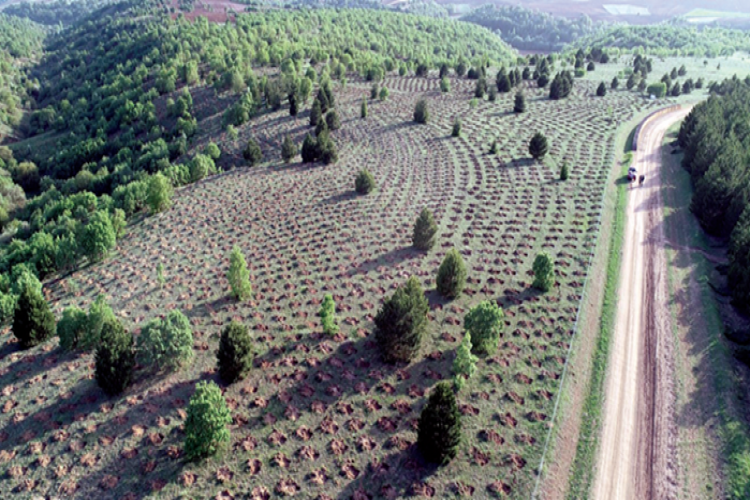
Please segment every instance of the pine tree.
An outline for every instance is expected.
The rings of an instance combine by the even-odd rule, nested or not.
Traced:
[[[596,93],[597,96],[602,97],[606,96],[607,90],[605,85],[604,82],[601,82],[598,87]]]
[[[414,121],[421,124],[427,123],[429,117],[429,113],[427,103],[424,99],[420,99],[416,104],[414,112]]]
[[[523,93],[519,91],[515,96],[514,109],[514,113],[522,113],[526,111],[526,104],[525,97]]]
[[[502,67],[498,72],[496,79],[496,84],[497,90],[501,93],[505,93],[510,92],[512,86],[509,78],[506,71],[505,67]]]
[[[234,246],[230,256],[230,267],[228,273],[228,280],[230,284],[232,296],[236,299],[241,301],[249,298],[252,292],[252,287],[249,280],[249,273],[245,258],[238,246]]]
[[[364,98],[362,99],[360,117],[364,119],[368,116],[368,111],[367,100],[368,99]]]
[[[539,161],[543,159],[546,155],[548,151],[548,142],[545,136],[541,133],[537,132],[532,138],[529,144],[529,153],[535,160]]]
[[[636,85],[637,80],[636,75],[636,73],[631,73],[626,83],[626,87],[628,90],[632,90]]]
[[[322,303],[318,314],[320,318],[324,333],[331,336],[336,335],[339,331],[335,314],[335,303],[331,294],[326,294]]]
[[[454,121],[452,128],[451,136],[454,137],[460,137],[461,133],[461,123],[460,121],[457,117]]]
[[[315,139],[308,133],[306,135],[302,145],[301,151],[301,155],[303,163],[311,163],[317,160],[318,156],[318,147],[317,140]]]
[[[486,80],[483,78],[479,78],[476,83],[475,86],[475,91],[474,96],[479,99],[483,98],[486,92],[487,87]]]
[[[21,348],[26,349],[38,345],[56,334],[56,325],[54,316],[39,289],[28,283],[22,288],[15,306],[12,329],[14,335],[18,340]]]
[[[194,358],[193,345],[194,341],[191,324],[187,317],[179,310],[171,310],[164,319],[157,318],[149,322],[141,329],[141,333],[138,338],[137,347],[140,359],[144,365],[162,369],[173,370],[190,364]]]
[[[63,311],[63,315],[57,325],[57,333],[60,339],[60,345],[63,350],[70,351],[76,348],[84,335],[87,324],[87,316],[85,312],[77,307],[73,306],[67,308]]]
[[[424,208],[417,219],[413,231],[412,241],[415,248],[424,251],[430,250],[435,245],[435,237],[438,229],[431,212],[426,208]]]
[[[310,126],[313,127],[317,126],[321,119],[323,115],[322,106],[319,100],[316,98],[313,102],[311,109],[310,116]]]
[[[472,349],[471,334],[466,332],[462,341],[457,350],[456,357],[453,364],[453,369],[454,375],[453,379],[456,387],[459,392],[463,387],[467,379],[471,378],[476,371],[477,356],[472,354]]]
[[[132,334],[126,332],[122,324],[113,317],[106,319],[102,326],[100,340],[95,355],[95,377],[99,386],[110,396],[122,393],[130,382],[135,365],[134,339]]]
[[[569,170],[567,162],[563,162],[560,173],[560,181],[564,181],[568,180],[569,176]]]
[[[473,352],[484,354],[492,354],[497,348],[499,341],[503,324],[504,311],[495,302],[489,301],[484,301],[470,310],[466,315],[464,319],[464,328],[470,334],[473,341]]]
[[[218,386],[214,382],[201,381],[197,383],[195,391],[189,402],[185,424],[185,455],[188,460],[195,460],[214,455],[227,446],[230,440],[230,432],[228,426],[232,421],[231,413]]]
[[[146,201],[152,214],[154,214],[168,209],[171,205],[171,199],[173,195],[173,188],[171,182],[162,173],[157,173],[149,178]]]
[[[489,154],[495,155],[499,152],[498,151],[497,141],[493,141],[491,144],[489,151]]]
[[[611,89],[613,90],[617,90],[619,87],[619,79],[615,76],[612,81],[611,84]]]
[[[355,181],[355,189],[357,193],[365,195],[370,193],[375,187],[375,182],[373,176],[365,169],[360,171]]]
[[[116,235],[109,214],[102,210],[96,210],[89,219],[88,223],[80,233],[79,244],[85,255],[92,261],[98,261],[103,259],[111,249],[115,247],[116,243]]]
[[[338,114],[335,109],[331,109],[326,116],[326,125],[328,125],[328,129],[332,132],[341,128],[341,121]]]
[[[296,116],[299,112],[298,98],[297,97],[295,93],[291,93],[288,95],[288,99],[290,106],[290,116]]]
[[[442,93],[446,93],[450,92],[451,86],[450,87],[450,82],[446,77],[442,77],[440,81],[440,89]]]
[[[256,165],[262,161],[263,157],[261,149],[259,145],[255,139],[250,138],[243,152],[243,156],[250,166]]]
[[[411,277],[405,284],[397,289],[391,297],[386,298],[374,320],[376,327],[375,337],[383,357],[387,362],[408,362],[416,355],[421,346],[422,340],[426,333],[428,318],[429,304],[417,277]]]
[[[442,382],[437,384],[419,418],[417,444],[422,455],[428,461],[441,464],[445,464],[455,457],[461,441],[461,416],[454,392],[448,382]]]
[[[546,252],[538,254],[533,264],[534,280],[532,286],[543,292],[548,292],[554,283],[554,270],[552,261],[550,257]]]
[[[379,96],[380,101],[384,101],[388,98],[389,94],[387,87],[383,86],[380,90],[379,94],[378,98]]]
[[[232,321],[228,326],[224,328],[221,334],[219,346],[217,353],[217,364],[219,376],[223,382],[230,384],[240,379],[245,377],[252,367],[253,355],[254,355],[252,341],[246,326],[234,321]]]
[[[453,299],[457,298],[462,292],[465,286],[467,273],[465,265],[459,252],[455,248],[448,251],[438,270],[436,281],[437,289],[443,296]]]
[[[497,91],[495,86],[490,86],[488,90],[488,101],[491,102],[495,102],[497,99]]]
[[[283,138],[284,139],[282,143],[281,152],[282,158],[285,163],[289,163],[291,161],[297,156],[298,152],[298,147],[288,135]]]

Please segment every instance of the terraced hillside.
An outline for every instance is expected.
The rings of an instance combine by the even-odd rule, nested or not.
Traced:
[[[388,100],[369,103],[369,117],[359,118],[360,102],[372,84],[355,77],[333,87],[343,127],[334,133],[340,159],[335,165],[282,164],[278,151],[283,135],[290,134],[298,144],[309,130],[307,113],[292,118],[285,110],[263,114],[241,127],[234,142],[220,132],[222,108],[211,92],[193,94],[200,128],[195,147],[217,138],[224,153],[222,163],[241,166],[240,151],[249,136],[259,139],[267,162],[258,168],[238,168],[181,189],[170,211],[131,225],[112,258],[44,286],[58,316],[70,304],[86,306],[102,293],[128,328],[135,331],[148,320],[180,308],[194,327],[196,360],[190,367],[172,375],[148,376],[142,371],[122,398],[108,399],[94,383],[91,353],[65,354],[52,342],[28,351],[18,352],[8,328],[0,337],[0,467],[7,471],[0,483],[0,492],[102,498],[184,497],[249,498],[395,498],[411,495],[442,498],[456,496],[528,498],[544,442],[602,209],[601,198],[613,160],[615,128],[652,104],[628,91],[609,92],[606,98],[596,98],[594,83],[578,81],[569,100],[550,101],[546,91],[526,87],[528,111],[519,115],[512,114],[512,93],[470,106],[475,82],[451,77],[452,92],[441,94],[437,74],[424,78],[387,76]],[[430,390],[438,380],[449,378],[466,311],[483,300],[494,300],[506,310],[501,346],[493,356],[480,359],[478,372],[459,394],[465,436],[457,459],[437,470],[425,464],[414,449],[416,420]],[[219,380],[214,370],[219,331],[233,318],[252,328],[258,352],[251,375],[223,392],[233,415],[231,452],[198,465],[182,460],[185,408],[198,380]],[[430,294],[429,342],[415,363],[395,366],[382,363],[374,342],[372,320],[383,298],[410,276],[418,276]],[[460,299],[448,303],[433,291],[436,272],[444,253],[455,246],[463,255],[469,271],[467,289]],[[247,254],[254,291],[250,301],[238,303],[228,298],[228,254],[234,244]],[[439,244],[426,255],[410,249],[412,224],[423,206],[433,210],[439,225]],[[543,296],[530,289],[532,261],[541,249],[553,255],[557,273],[554,289]],[[333,293],[342,329],[336,337],[325,337],[316,314],[325,293]],[[537,130],[546,133],[552,147],[544,165],[530,160],[526,144]],[[367,197],[354,194],[354,177],[362,167],[371,171],[379,187]],[[432,114],[426,126],[412,123],[413,105],[424,96]],[[571,179],[564,183],[556,180],[563,160],[571,166]],[[163,264],[167,284],[160,289],[155,276],[158,262]],[[454,118],[462,120],[462,137],[449,137]],[[487,154],[492,140],[498,140],[498,155]]]

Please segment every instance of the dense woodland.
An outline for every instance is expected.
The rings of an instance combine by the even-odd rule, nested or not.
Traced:
[[[602,23],[595,23],[588,17],[584,15],[576,19],[569,19],[517,6],[503,6],[485,5],[462,17],[463,21],[474,23],[489,28],[512,46],[521,50],[548,52],[561,51],[569,45],[584,37],[602,33],[607,26]]]
[[[34,91],[36,107],[25,126],[29,135],[40,135],[53,147],[12,151],[3,147],[0,163],[13,196],[3,198],[1,221],[13,241],[1,250],[0,311],[6,318],[16,295],[10,285],[26,274],[36,279],[74,268],[81,259],[100,260],[113,247],[128,217],[147,207],[158,211],[163,204],[151,202],[151,191],[165,176],[171,186],[184,185],[216,172],[220,151],[216,144],[199,154],[186,154],[199,125],[194,113],[192,92],[206,86],[226,100],[225,128],[229,134],[257,113],[288,106],[293,114],[305,111],[316,84],[326,93],[324,108],[333,108],[332,80],[344,84],[347,76],[379,81],[386,72],[421,73],[441,65],[478,67],[515,59],[510,48],[487,30],[467,23],[381,11],[315,9],[302,11],[272,10],[260,17],[241,13],[233,24],[209,24],[203,17],[192,23],[181,17],[172,20],[167,7],[141,2],[128,2],[106,7],[76,25],[48,37],[44,58],[28,72],[43,85]],[[310,160],[335,161],[335,150],[327,134],[312,143]],[[243,155],[250,165],[259,159],[258,145],[249,145]],[[338,119],[334,114],[325,118],[333,129]]]
[[[28,92],[37,85],[27,77],[22,70],[23,62],[40,57],[42,50],[42,44],[47,32],[44,28],[28,20],[6,15],[0,13],[0,126],[15,126],[19,124],[22,114],[22,110],[28,98]]]
[[[728,281],[735,305],[744,312],[750,313],[750,129],[750,79],[742,80],[735,78],[714,86],[712,90],[716,94],[694,108],[681,127],[679,137],[680,146],[685,149],[684,166],[691,174],[695,187],[691,208],[706,232],[717,237],[730,238],[729,267]]]
[[[36,23],[51,26],[67,26],[72,24],[86,16],[103,5],[107,0],[56,0],[52,2],[23,2],[12,4],[5,8],[3,12],[8,15],[31,20]]]

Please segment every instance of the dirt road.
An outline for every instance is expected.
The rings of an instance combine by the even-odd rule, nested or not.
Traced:
[[[605,391],[602,434],[599,446],[598,464],[592,497],[598,500],[640,500],[676,498],[676,429],[674,421],[673,358],[673,345],[668,304],[668,286],[664,243],[663,206],[660,189],[661,144],[665,133],[670,126],[685,116],[689,110],[684,109],[657,116],[648,121],[641,130],[633,164],[647,179],[641,187],[634,183],[629,192],[618,298],[617,320],[613,334]]]

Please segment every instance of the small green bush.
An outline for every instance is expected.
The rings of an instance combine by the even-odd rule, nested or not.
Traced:
[[[94,349],[99,345],[102,328],[104,324],[107,320],[115,320],[115,315],[111,308],[106,302],[104,295],[99,295],[91,305],[88,314],[86,328],[82,339],[81,346],[85,349]]]
[[[197,384],[194,393],[189,402],[185,424],[185,455],[188,460],[196,460],[213,455],[225,448],[230,440],[230,432],[228,426],[232,422],[231,414],[219,387],[213,382],[202,381]]]
[[[429,112],[426,100],[420,99],[416,104],[414,112],[414,121],[421,124],[425,124],[429,119]]]
[[[568,180],[569,176],[569,168],[567,162],[564,162],[561,168],[560,175],[560,181],[564,181]]]
[[[243,158],[247,161],[250,166],[254,166],[261,162],[263,158],[262,151],[258,143],[252,138],[250,138],[243,152]]]
[[[424,251],[430,250],[435,245],[435,237],[438,229],[432,214],[426,207],[421,212],[415,223],[412,237],[412,241],[415,248]]]
[[[188,318],[178,310],[171,310],[164,319],[154,319],[142,328],[138,341],[138,353],[144,365],[169,370],[188,365],[194,359],[193,344],[193,332]]]
[[[337,334],[339,330],[336,319],[335,312],[335,303],[331,294],[326,294],[322,303],[318,314],[321,319],[324,334],[332,336]]]
[[[228,279],[230,286],[232,296],[237,300],[245,300],[249,298],[252,292],[252,287],[249,280],[249,272],[247,268],[247,264],[244,256],[238,246],[234,246],[230,255],[230,267],[228,273]]]
[[[130,382],[135,364],[134,340],[132,334],[126,332],[121,323],[113,318],[109,318],[104,323],[101,329],[101,338],[95,354],[95,377],[98,384],[108,395],[116,395],[122,393]]]
[[[448,298],[457,298],[462,292],[465,286],[467,273],[465,265],[459,252],[455,249],[451,249],[446,255],[438,270],[436,282],[437,290],[444,296]]]
[[[532,286],[544,292],[546,292],[550,290],[554,282],[554,272],[553,263],[550,257],[546,252],[538,254],[533,264],[534,280]]]
[[[455,119],[452,128],[451,136],[454,137],[460,137],[461,133],[461,123],[459,119]]]
[[[12,329],[14,336],[18,339],[21,349],[27,349],[43,342],[55,335],[56,327],[55,318],[41,292],[29,283],[21,291],[15,306]]]
[[[217,357],[218,370],[220,377],[225,383],[230,384],[244,377],[248,373],[252,366],[253,354],[254,356],[252,341],[246,326],[233,321],[222,332]]]
[[[467,379],[471,378],[476,371],[476,363],[478,358],[472,354],[472,347],[471,334],[467,331],[464,335],[462,342],[458,347],[456,357],[453,364],[454,382],[456,389],[460,391],[466,383]]]
[[[427,404],[422,411],[418,423],[417,445],[422,455],[427,461],[440,464],[445,464],[455,457],[461,441],[461,433],[462,429],[461,416],[454,392],[448,382],[442,382],[437,384],[431,395]]]
[[[466,315],[464,319],[464,327],[468,334],[470,334],[473,342],[473,352],[481,354],[491,354],[497,349],[503,325],[504,312],[495,302],[489,301],[485,301],[472,308]]]
[[[73,350],[77,347],[84,337],[88,323],[88,316],[84,311],[74,306],[66,308],[63,312],[63,315],[57,325],[57,333],[59,337],[61,348],[67,351]]]
[[[386,298],[374,321],[376,326],[376,339],[383,357],[388,362],[408,362],[416,355],[421,346],[422,340],[426,333],[428,318],[429,304],[417,277],[410,277],[406,284],[398,288],[391,297]]]
[[[373,176],[366,170],[361,170],[356,178],[355,183],[355,188],[357,193],[365,195],[370,193],[375,187],[375,182]]]

